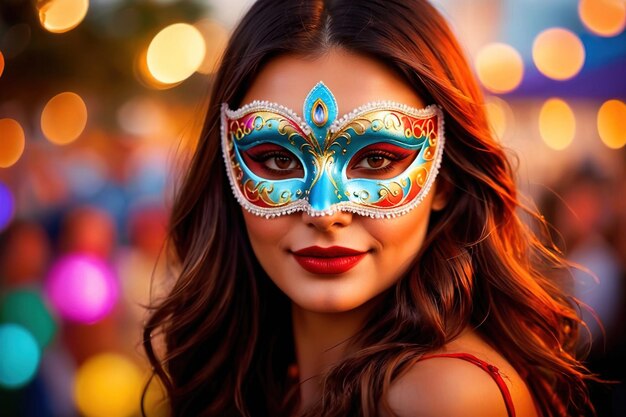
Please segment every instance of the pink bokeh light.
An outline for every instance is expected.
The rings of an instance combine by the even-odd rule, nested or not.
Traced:
[[[119,293],[119,286],[115,275],[110,267],[102,260],[91,255],[81,254],[70,254],[59,259],[52,267],[47,278],[45,291],[48,298],[55,309],[62,317],[72,321],[89,324],[97,322],[109,314],[117,301]]]

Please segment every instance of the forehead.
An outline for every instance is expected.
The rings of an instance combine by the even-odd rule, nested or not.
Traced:
[[[423,101],[401,77],[381,62],[367,56],[350,52],[337,48],[331,48],[328,52],[314,58],[297,55],[285,55],[274,58],[264,66],[242,100],[241,105],[257,100],[266,100],[283,105],[301,114],[304,100],[313,86],[321,80],[331,90],[336,99],[340,116],[368,102],[389,100],[418,108],[425,107]]]

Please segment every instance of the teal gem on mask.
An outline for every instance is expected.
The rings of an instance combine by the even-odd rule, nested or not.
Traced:
[[[332,93],[324,83],[320,81],[311,89],[304,102],[303,109],[303,113],[305,120],[312,131],[320,146],[322,147],[327,136],[328,129],[332,123],[338,116],[338,108],[337,103]]]

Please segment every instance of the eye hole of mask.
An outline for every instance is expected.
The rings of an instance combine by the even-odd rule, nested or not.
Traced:
[[[407,169],[416,157],[419,152],[418,150],[411,150],[383,142],[370,145],[364,148],[354,155],[350,161],[346,172],[348,178],[358,178],[387,179],[395,177],[399,175]]]
[[[243,158],[247,166],[257,175],[263,178],[275,180],[294,178],[304,178],[304,170],[298,158],[291,152],[285,148],[276,144],[264,143],[255,146],[243,152]]]

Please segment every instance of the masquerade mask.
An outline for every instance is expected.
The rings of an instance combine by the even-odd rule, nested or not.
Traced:
[[[337,211],[347,211],[376,218],[401,216],[418,205],[427,194],[437,174],[441,161],[444,143],[442,111],[434,105],[419,109],[391,102],[372,102],[358,108],[338,119],[338,107],[332,92],[320,81],[307,95],[303,108],[304,120],[284,106],[264,101],[254,101],[235,111],[229,109],[227,103],[223,103],[221,110],[222,149],[230,182],[234,195],[243,208],[254,214],[270,218],[303,210],[314,216],[331,214]]]

